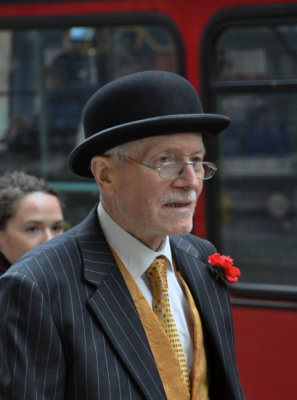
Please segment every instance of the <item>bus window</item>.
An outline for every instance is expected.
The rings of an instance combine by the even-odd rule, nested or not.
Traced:
[[[297,57],[297,23],[274,23],[260,24],[235,24],[220,31],[213,45],[213,62],[208,64],[213,66],[209,79],[212,95],[212,105],[215,111],[231,116],[232,124],[219,139],[219,149],[218,162],[220,170],[221,213],[219,232],[222,253],[232,255],[242,272],[241,282],[292,285],[297,285],[297,248],[296,244],[297,232],[297,73],[296,65]]]
[[[215,68],[213,72],[213,79],[216,81],[246,80],[285,79],[296,78],[296,45],[297,29],[296,25],[274,25],[267,26],[239,27],[229,28],[223,31],[217,41],[215,48]]]
[[[83,138],[81,123],[81,113],[86,102],[95,90],[109,81],[126,74],[147,69],[177,72],[181,62],[178,58],[176,35],[166,25],[157,24],[111,25],[97,27],[77,26],[59,28],[0,30],[0,147],[0,173],[17,168],[42,176],[71,197],[69,202],[65,199],[66,204],[75,203],[80,210],[75,210],[70,219],[74,222],[79,221],[84,215],[81,209],[85,211],[89,209],[87,202],[94,203],[97,188],[92,189],[82,180],[69,173],[66,166],[67,155]],[[80,202],[81,193],[92,192],[94,196],[86,196],[89,200]]]

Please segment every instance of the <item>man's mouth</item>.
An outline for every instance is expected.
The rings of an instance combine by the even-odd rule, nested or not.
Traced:
[[[188,202],[186,203],[169,203],[164,205],[167,207],[174,208],[178,208],[187,207],[192,203]]]

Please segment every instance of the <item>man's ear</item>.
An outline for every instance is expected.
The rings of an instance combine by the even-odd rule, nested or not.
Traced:
[[[101,192],[110,195],[114,193],[114,187],[113,174],[115,166],[114,165],[114,161],[110,157],[100,156],[94,156],[91,160],[91,170],[94,177],[98,185]]]

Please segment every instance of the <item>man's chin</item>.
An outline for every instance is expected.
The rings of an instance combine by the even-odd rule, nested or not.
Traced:
[[[170,233],[167,233],[171,236],[182,236],[191,232],[193,227],[193,226],[192,222],[191,224],[186,224],[188,225],[178,227],[176,226],[172,228]]]

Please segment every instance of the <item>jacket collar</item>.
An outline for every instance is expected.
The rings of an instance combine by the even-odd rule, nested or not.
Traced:
[[[166,397],[161,380],[140,319],[129,291],[107,243],[98,221],[95,208],[86,219],[78,228],[78,233],[77,238],[82,254],[84,279],[97,288],[89,299],[89,304],[99,321],[102,328],[106,333],[119,356],[125,364],[142,391],[145,399],[165,399]]]
[[[191,244],[192,240],[188,240],[187,235],[182,237],[177,237],[171,238],[173,256],[175,260],[176,266],[181,273],[187,284],[191,292],[202,321],[204,333],[205,343],[211,374],[210,396],[213,398],[228,399],[234,398],[244,398],[242,394],[236,364],[236,359],[234,351],[234,344],[232,340],[233,334],[233,324],[230,306],[229,295],[225,284],[220,280],[214,279],[207,262],[208,255],[214,248],[206,241],[200,251]]]

